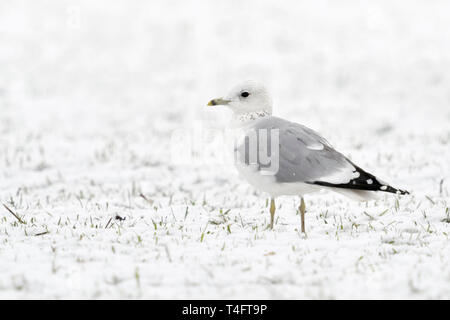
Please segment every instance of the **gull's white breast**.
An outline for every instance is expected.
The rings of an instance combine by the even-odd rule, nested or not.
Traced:
[[[244,163],[236,162],[236,167],[240,175],[251,185],[256,189],[267,193],[272,196],[291,195],[296,195],[301,196],[313,192],[318,191],[320,187],[304,183],[297,182],[295,183],[280,183],[276,181],[275,175],[271,174],[264,175],[264,171],[260,171],[255,168],[254,165],[247,165]]]

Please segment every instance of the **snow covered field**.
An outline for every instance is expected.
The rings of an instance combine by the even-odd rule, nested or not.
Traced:
[[[0,237],[0,298],[152,298],[267,298],[271,299],[450,298],[450,19],[450,1],[283,1],[91,1],[28,1],[0,1],[0,202]],[[173,160],[174,132],[188,138],[200,131],[202,149],[213,148],[215,133],[226,125],[229,111],[204,107],[210,99],[225,94],[232,85],[249,78],[265,82],[274,96],[275,114],[306,125],[322,133],[337,148],[362,167],[398,187],[412,191],[408,197],[387,196],[376,202],[356,203],[330,191],[306,196],[308,239],[300,236],[299,198],[279,197],[275,229],[266,230],[269,219],[266,195],[258,193],[237,176],[234,167],[196,158],[179,163]]]

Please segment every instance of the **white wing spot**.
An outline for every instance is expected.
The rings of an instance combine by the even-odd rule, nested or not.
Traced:
[[[307,149],[315,151],[320,151],[324,149],[324,145],[320,143],[315,143],[313,144],[305,146],[307,147]]]
[[[360,177],[360,173],[358,171],[354,171],[352,175],[352,179],[356,179]]]
[[[384,191],[385,190],[387,190],[387,186],[384,185],[379,188]]]
[[[367,184],[370,184],[368,185],[373,184],[373,180],[372,179],[368,179],[367,182]]]

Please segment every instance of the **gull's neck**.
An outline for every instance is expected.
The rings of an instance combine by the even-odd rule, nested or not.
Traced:
[[[234,117],[235,122],[242,123],[244,123],[250,121],[255,120],[269,116],[270,116],[270,113],[267,111],[263,110],[261,111],[253,112],[249,112],[245,113],[235,114]]]

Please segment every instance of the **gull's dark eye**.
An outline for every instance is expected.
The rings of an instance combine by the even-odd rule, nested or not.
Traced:
[[[242,92],[241,94],[242,95],[240,96],[245,98],[249,96],[249,93],[245,91],[246,92]]]

